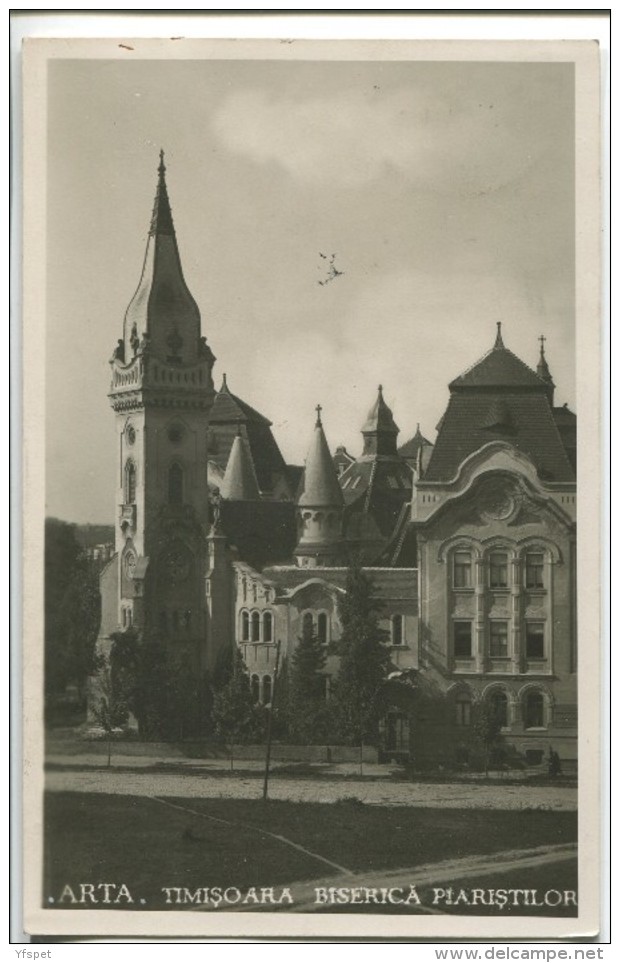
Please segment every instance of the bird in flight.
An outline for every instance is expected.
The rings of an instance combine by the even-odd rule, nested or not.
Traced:
[[[324,260],[328,260],[328,266],[327,264],[328,271],[327,275],[324,279],[317,282],[320,286],[324,286],[336,278],[343,275],[345,272],[338,270],[335,265],[335,261],[336,253],[334,253],[329,256],[319,251],[319,256]]]

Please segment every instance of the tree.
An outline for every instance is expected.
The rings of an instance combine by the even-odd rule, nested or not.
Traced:
[[[123,694],[128,709],[136,719],[140,736],[146,740],[164,736],[169,712],[169,676],[167,654],[164,646],[158,643],[141,640],[135,628],[130,628],[122,632],[113,633],[110,637],[112,641],[110,660],[113,682]]]
[[[494,706],[487,701],[483,701],[474,706],[473,721],[473,731],[475,740],[480,746],[484,755],[485,774],[488,775],[490,754],[492,750],[498,743],[502,725],[501,717]]]
[[[98,671],[96,682],[96,695],[92,702],[91,710],[95,719],[105,732],[107,739],[107,767],[111,767],[111,756],[113,735],[116,730],[126,724],[129,714],[128,708],[122,688],[114,679],[113,671],[110,665],[100,660],[97,667]]]
[[[166,715],[163,721],[166,737],[180,740],[206,734],[212,706],[212,693],[206,677],[196,672],[190,660],[181,654],[168,655],[167,664],[166,697]]]
[[[48,696],[61,694],[70,683],[76,686],[80,695],[84,696],[87,680],[94,668],[95,646],[100,616],[100,601],[97,571],[85,556],[77,539],[75,526],[54,518],[45,520],[45,689]]]
[[[326,662],[326,648],[310,630],[305,630],[298,642],[293,655],[288,680],[288,689],[286,703],[286,712],[290,737],[295,742],[302,744],[322,743],[326,740],[329,730],[329,710],[325,697],[325,676],[321,674]]]
[[[345,593],[339,601],[339,611],[342,628],[341,638],[335,649],[341,658],[334,694],[334,702],[337,708],[338,728],[342,739],[349,744],[367,742],[376,743],[378,738],[378,722],[380,711],[376,697],[379,689],[386,677],[390,658],[385,644],[387,633],[380,629],[378,619],[380,607],[375,598],[372,582],[356,563],[348,571]]]
[[[228,679],[220,689],[215,692],[213,703],[213,718],[216,735],[230,747],[232,768],[232,751],[235,744],[249,743],[262,739],[264,732],[264,715],[254,703],[248,674],[241,653],[237,649]]]

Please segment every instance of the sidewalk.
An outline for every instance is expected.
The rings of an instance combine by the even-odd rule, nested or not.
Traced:
[[[386,778],[385,766],[368,766],[368,778],[360,778],[352,764],[338,764],[336,773],[323,773],[316,778],[279,774],[274,768],[269,785],[270,799],[300,802],[332,803],[342,799],[357,799],[367,805],[517,810],[529,809],[574,811],[577,807],[577,788],[559,786],[497,785],[462,783],[429,783],[392,781]],[[57,791],[193,798],[257,799],[262,795],[261,764],[243,763],[245,772],[229,773],[213,767],[213,760],[197,766],[197,760],[188,760],[188,771],[179,771],[179,759],[170,761],[175,771],[165,772],[153,767],[153,759],[136,764],[136,757],[131,757],[130,768],[119,769],[122,757],[113,757],[113,766],[108,770],[102,757],[97,755],[95,766],[91,768],[86,757],[69,757],[68,761],[59,756],[51,756],[46,777],[46,789]],[[344,779],[341,769],[353,769]],[[380,770],[384,778],[378,779],[374,770]],[[161,759],[158,764],[165,766],[166,760]]]

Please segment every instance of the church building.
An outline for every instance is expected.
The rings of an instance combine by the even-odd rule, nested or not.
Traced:
[[[340,661],[329,646],[340,638],[339,605],[352,559],[362,566],[373,585],[394,673],[402,672],[447,696],[441,716],[426,722],[434,735],[422,737],[414,712],[388,706],[384,750],[401,755],[422,741],[447,762],[468,763],[474,706],[486,701],[494,707],[506,739],[530,763],[539,764],[551,746],[566,760],[576,759],[576,430],[574,413],[554,403],[555,388],[543,348],[535,371],[505,347],[499,324],[492,350],[449,384],[450,398],[433,444],[419,430],[398,447],[399,428],[380,388],[361,427],[360,456],[327,444],[328,416],[318,405],[304,467],[287,464],[273,434],[271,421],[234,393],[234,376],[213,387],[214,355],[201,329],[200,313],[184,279],[168,195],[163,153],[142,272],[111,361],[110,403],[115,415],[117,457],[115,553],[101,574],[102,612],[99,652],[108,652],[112,634],[134,626],[145,642],[155,641],[181,654],[197,673],[214,670],[220,659],[238,649],[244,657],[256,702],[270,703],[276,671],[276,641],[289,659],[299,638],[310,629],[326,645],[325,698]]]

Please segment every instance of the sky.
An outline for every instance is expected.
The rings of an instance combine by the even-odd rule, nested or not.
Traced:
[[[543,333],[558,403],[574,406],[574,71],[570,63],[393,61],[123,60],[51,60],[48,77],[47,217],[46,418],[46,513],[74,522],[114,523],[115,419],[108,402],[109,358],[122,332],[123,316],[139,280],[156,184],[159,148],[165,149],[168,187],[185,279],[201,311],[202,328],[217,359],[213,374],[217,389],[225,372],[232,391],[272,420],[274,433],[287,462],[303,464],[319,402],[330,448],[342,443],[353,456],[361,452],[360,430],[380,382],[405,442],[419,426],[430,441],[449,398],[448,383],[491,348],[501,320],[505,345],[534,367]],[[329,278],[330,256],[340,275]]]

